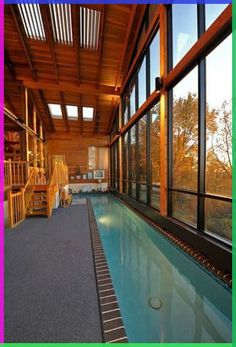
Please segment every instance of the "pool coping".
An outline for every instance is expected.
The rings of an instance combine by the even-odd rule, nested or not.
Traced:
[[[118,200],[143,219],[170,242],[175,244],[176,247],[187,255],[200,266],[217,280],[217,279],[221,281],[223,285],[227,285],[232,290],[232,275],[227,273],[227,274],[224,273],[219,269],[213,265],[207,257],[189,245],[187,243],[168,231],[163,229],[146,216],[123,200],[119,196],[115,195]]]
[[[112,280],[107,262],[102,243],[100,237],[96,220],[93,209],[92,204],[89,198],[86,198],[87,203],[92,247],[94,262],[95,276],[96,280],[98,297],[101,322],[102,333],[103,337],[103,342],[108,343],[127,343],[128,341],[125,328],[120,310],[119,305],[113,285]]]

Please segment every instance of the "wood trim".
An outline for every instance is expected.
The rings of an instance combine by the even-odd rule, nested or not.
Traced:
[[[38,90],[39,95],[41,100],[41,102],[43,105],[46,112],[47,117],[51,125],[52,131],[53,133],[55,130],[55,129],[52,118],[50,112],[48,108],[48,106],[45,99],[44,94],[42,90]]]
[[[121,99],[119,97],[119,100],[118,98],[114,107],[114,103],[113,106],[111,113],[110,121],[108,126],[108,130],[107,132],[109,135],[112,129],[115,117],[117,110],[118,107]]]
[[[37,75],[32,62],[28,49],[25,35],[18,21],[16,11],[16,5],[9,5],[11,11],[16,27],[19,34],[20,38],[23,48],[27,61],[31,71],[32,77],[34,81],[37,81]]]
[[[232,5],[230,4],[221,14],[202,36],[198,40],[190,50],[186,54],[183,58],[175,67],[163,80],[164,86],[167,90],[171,88],[177,83],[198,63],[199,59],[208,54],[211,50],[215,48],[218,43],[232,31]]]
[[[137,25],[137,29],[134,36],[132,41],[130,45],[131,46],[130,51],[130,52],[126,58],[127,63],[125,68],[124,71],[124,76],[126,76],[128,74],[130,65],[130,61],[133,56],[134,51],[138,37],[141,26],[144,20],[145,15],[146,11],[148,5],[146,4],[142,4],[142,8]],[[123,86],[123,82],[122,80],[122,84]]]
[[[121,57],[120,61],[119,68],[116,79],[115,86],[115,91],[117,87],[117,85],[119,85],[120,80],[120,76],[122,72],[124,63],[124,61],[128,46],[132,28],[134,23],[135,16],[137,9],[138,4],[133,4],[132,6],[132,10],[129,22],[128,27],[126,34],[125,40]]]
[[[5,47],[4,49],[4,63],[7,67],[13,81],[15,81],[15,79],[16,75],[14,66],[11,60],[10,59],[7,51]]]
[[[65,122],[66,127],[68,132],[70,132],[70,130],[68,120],[66,109],[65,105],[64,100],[63,92],[60,92],[61,106],[63,118]]]
[[[46,126],[44,122],[44,120],[41,113],[39,109],[33,93],[32,90],[28,90],[28,93],[31,100],[36,109],[37,115],[38,115],[40,120],[42,123],[44,129],[46,130]]]
[[[26,78],[22,76],[18,76],[19,80],[21,77],[23,80],[23,85],[31,89],[38,89],[69,92],[77,93],[81,94],[104,95],[110,95],[114,97],[115,98],[119,98],[119,90],[115,92],[114,87],[113,87],[105,85],[99,85],[98,88],[96,84],[92,84],[80,83],[78,86],[78,83],[68,82],[64,81],[60,81],[57,83],[55,83],[50,80],[40,79],[39,78],[37,82]]]
[[[25,99],[24,97],[25,103],[25,108],[24,106],[25,114],[25,123],[28,128],[28,104],[29,106],[28,101],[28,90],[29,89],[25,88],[25,94],[24,92]],[[29,135],[27,131],[25,133],[26,152],[26,161],[29,161]]]
[[[44,23],[45,31],[46,38],[49,45],[53,65],[56,79],[57,83],[59,80],[59,75],[56,57],[54,47],[54,41],[52,28],[50,18],[49,10],[49,6],[41,5],[40,4],[40,8],[43,22]]]
[[[119,139],[120,135],[118,133],[117,136],[116,134],[108,145],[110,147]]]
[[[123,94],[128,83],[129,80],[130,82],[132,75],[133,75],[136,68],[143,53],[146,49],[149,44],[151,39],[154,32],[158,26],[159,22],[160,11],[160,7],[159,5],[158,10],[153,18],[152,22],[150,24],[147,32],[146,33],[145,38],[136,55],[130,68],[122,85],[120,94]]]

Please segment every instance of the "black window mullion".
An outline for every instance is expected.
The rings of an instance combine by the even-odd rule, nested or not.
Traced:
[[[139,140],[138,142],[139,134],[139,125],[138,127],[139,122],[137,122],[135,126],[135,138],[136,144],[135,142],[136,148],[135,152],[136,151],[135,155],[136,161],[136,178],[135,176],[136,184],[136,199],[139,199],[139,181],[140,177],[139,172],[140,174],[139,165]],[[135,113],[138,109],[139,105],[139,90],[138,73],[135,78],[136,79],[135,98]]]
[[[168,163],[168,175],[167,179],[168,193],[168,215],[172,215],[172,192],[170,188],[172,188],[173,184],[173,90],[171,89],[168,94],[168,108],[167,113],[168,111],[168,153],[167,157]]]
[[[199,107],[198,130],[198,199],[197,222],[197,229],[203,231],[204,231],[205,217],[205,199],[202,195],[205,191],[205,175],[206,141],[206,80],[206,67],[205,58],[200,61],[199,65],[198,76],[198,103]],[[205,29],[205,5],[198,5],[198,38],[204,33]]]
[[[149,111],[146,117],[146,200],[147,204],[150,204],[151,198],[151,157],[150,148],[151,150],[150,143],[150,114]],[[147,50],[146,57],[146,98],[148,98],[150,94],[150,85],[151,81],[150,70],[150,45]]]

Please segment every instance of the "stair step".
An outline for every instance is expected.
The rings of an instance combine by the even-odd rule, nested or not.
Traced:
[[[27,216],[36,215],[47,215],[47,211],[30,211],[32,212],[28,212],[27,215]]]

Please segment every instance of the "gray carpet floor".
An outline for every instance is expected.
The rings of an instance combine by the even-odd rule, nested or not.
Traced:
[[[102,342],[102,338],[94,269],[87,209],[86,205],[55,209],[51,218],[29,218],[14,229],[6,229],[5,234],[5,342]]]

